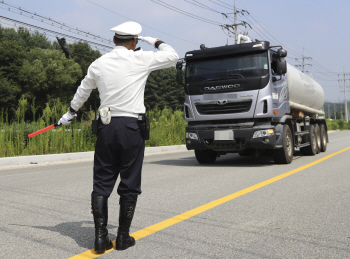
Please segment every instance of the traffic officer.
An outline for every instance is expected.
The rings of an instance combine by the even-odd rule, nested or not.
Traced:
[[[129,235],[129,230],[136,206],[137,197],[141,192],[141,174],[145,145],[137,122],[139,114],[145,114],[144,93],[147,78],[152,71],[172,67],[178,60],[178,55],[173,48],[157,38],[137,36],[143,31],[141,25],[135,22],[126,22],[111,29],[115,34],[113,40],[116,46],[113,50],[96,60],[91,64],[85,77],[78,88],[72,101],[69,112],[63,115],[58,124],[68,125],[75,116],[77,112],[90,95],[91,91],[98,88],[101,104],[99,108],[101,115],[106,116],[104,122],[99,120],[98,133],[94,157],[92,203],[92,210],[95,226],[95,252],[103,252],[113,246],[109,238],[107,229],[108,211],[107,201],[115,185],[118,175],[120,175],[120,181],[117,191],[120,196],[119,205],[120,203],[119,224],[116,242],[116,250],[124,250],[135,244],[134,238]],[[138,50],[134,51],[138,40],[145,42],[158,49],[158,52]],[[107,116],[111,117],[110,122]]]

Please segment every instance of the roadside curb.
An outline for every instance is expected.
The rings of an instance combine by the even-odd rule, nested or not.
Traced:
[[[23,165],[40,164],[54,162],[59,162],[81,160],[93,160],[94,156],[94,150],[89,152],[85,152],[67,153],[58,154],[40,155],[26,156],[8,157],[0,158],[0,167],[11,166]],[[186,145],[174,145],[172,146],[148,147],[145,148],[145,156],[164,153],[187,151]],[[327,133],[333,133],[341,131],[339,130],[332,130]]]
[[[0,158],[0,167],[5,166],[22,165],[37,164],[50,162],[67,161],[87,159],[93,160],[94,156],[94,150],[89,152],[82,152],[70,153],[56,154],[40,155],[26,156],[8,157]],[[158,154],[172,152],[187,151],[186,145],[175,145],[173,146],[147,147],[145,149],[145,156],[153,154]]]

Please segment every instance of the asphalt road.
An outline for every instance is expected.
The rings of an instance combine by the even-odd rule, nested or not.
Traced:
[[[124,251],[111,251],[98,258],[278,258],[350,258],[350,149],[301,170],[293,171],[336,152],[350,147],[350,131],[329,134],[330,140],[327,151],[313,157],[296,156],[291,165],[275,165],[270,157],[240,157],[236,153],[220,157],[214,165],[206,166],[198,164],[192,151],[146,156],[144,164],[142,188],[143,192],[138,201],[131,231],[136,232],[173,217],[288,172],[293,174],[249,191],[196,215],[192,215],[176,224],[169,226],[165,224],[165,228],[138,239],[135,246]],[[93,220],[90,211],[90,195],[92,188],[92,161],[86,162],[45,165],[33,165],[28,167],[0,168],[0,243],[1,247],[0,258],[69,258],[93,248],[94,234]],[[116,192],[109,198],[109,227],[110,237],[115,239],[119,211],[118,196]]]

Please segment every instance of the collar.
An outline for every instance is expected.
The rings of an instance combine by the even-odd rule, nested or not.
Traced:
[[[126,47],[122,46],[115,46],[113,50],[128,50]]]

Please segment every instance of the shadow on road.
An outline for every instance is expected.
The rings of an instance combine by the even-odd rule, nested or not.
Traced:
[[[70,237],[81,247],[89,249],[93,248],[94,244],[94,221],[81,221],[79,222],[71,222],[61,223],[55,226],[31,226],[15,224],[10,224],[13,225],[30,227],[32,228],[46,230],[59,233],[64,236]],[[114,234],[108,233],[110,240],[115,240],[116,236]],[[108,225],[109,232],[111,232],[110,229],[117,228],[117,226],[113,225]]]
[[[177,157],[173,159],[169,159],[165,160],[164,159],[160,159],[156,161],[144,162],[146,164],[171,165],[170,166],[195,167],[203,166],[208,167],[256,167],[269,166],[276,165],[274,161],[271,154],[261,154],[257,157],[253,155],[251,156],[241,156],[237,153],[233,153],[224,155],[217,159],[215,163],[211,164],[199,164],[196,159],[193,152],[193,156],[189,157],[183,157],[181,158]],[[297,153],[294,156],[293,161],[299,159],[303,157],[301,154]]]
[[[162,159],[155,161],[146,162],[145,164],[149,164],[168,165],[172,166],[191,167],[199,167],[203,166],[208,167],[254,167],[271,166],[275,164],[271,155],[263,154],[258,157],[252,156],[241,156],[237,154],[230,154],[224,155],[217,159],[214,164],[199,164],[194,155],[192,157],[188,157],[169,159],[166,160]],[[295,160],[301,157],[294,157]]]

